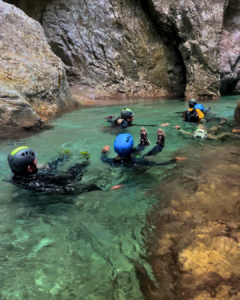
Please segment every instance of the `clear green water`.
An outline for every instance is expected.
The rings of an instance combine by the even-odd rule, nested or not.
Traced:
[[[145,222],[146,213],[159,198],[146,196],[148,190],[160,184],[167,169],[174,173],[174,165],[170,167],[153,167],[142,173],[138,170],[127,173],[123,170],[115,169],[101,163],[99,157],[101,148],[107,144],[112,146],[116,134],[103,127],[105,122],[104,117],[111,115],[117,116],[122,108],[121,106],[86,108],[63,115],[52,122],[55,128],[24,139],[0,141],[0,179],[5,178],[9,173],[6,157],[10,151],[19,146],[26,145],[33,148],[38,154],[38,163],[44,163],[55,157],[60,148],[70,149],[74,154],[72,164],[78,160],[78,152],[86,150],[90,152],[92,164],[83,180],[97,180],[106,187],[106,191],[97,191],[76,196],[48,196],[22,190],[5,182],[0,181],[0,280],[1,284],[0,299],[61,299],[101,300],[116,299],[127,300],[144,298],[140,290],[139,281],[136,275],[136,268],[144,268],[151,278],[151,268],[145,261],[144,237],[141,233]],[[152,159],[159,161],[166,161],[175,156],[179,150],[195,143],[196,147],[201,147],[202,142],[183,137],[172,126],[180,124],[184,130],[192,131],[197,126],[180,121],[182,120],[173,112],[186,110],[187,104],[178,100],[154,101],[150,102],[128,103],[128,107],[132,108],[135,114],[135,124],[154,124],[171,123],[164,128],[166,135],[166,146],[161,154]],[[231,121],[239,97],[226,97],[216,102],[204,103],[221,117],[226,117]],[[146,127],[153,147],[156,141],[156,127]],[[139,127],[135,126],[128,129],[135,139],[135,146],[139,141]],[[123,182],[126,186],[122,189],[110,191],[109,188]],[[206,125],[210,127],[217,123],[213,123]],[[110,156],[114,157],[113,150]]]

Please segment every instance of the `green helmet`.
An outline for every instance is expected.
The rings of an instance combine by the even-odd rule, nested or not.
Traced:
[[[29,165],[32,165],[37,155],[33,150],[28,147],[24,146],[20,147],[19,147],[11,152],[8,156],[8,160],[9,166],[13,173],[20,173],[26,170]]]
[[[132,118],[130,117],[134,116],[134,114],[131,109],[127,108],[124,108],[121,112],[121,118],[123,119]]]
[[[190,107],[194,107],[197,103],[197,101],[193,98],[189,100],[189,105]]]

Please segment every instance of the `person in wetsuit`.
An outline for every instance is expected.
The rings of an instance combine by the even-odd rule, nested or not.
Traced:
[[[195,99],[191,99],[189,102],[189,106],[190,108],[183,113],[183,117],[185,121],[190,122],[203,123],[204,121],[204,106],[200,104],[196,104],[193,106],[196,100]]]
[[[200,139],[219,140],[224,140],[230,137],[236,138],[240,138],[239,136],[234,134],[230,132],[223,132],[219,134],[217,133],[221,130],[223,130],[224,126],[225,126],[229,125],[226,119],[222,118],[220,123],[218,125],[211,128],[207,130],[205,130],[203,125],[199,125],[197,129],[192,133],[182,130],[181,129],[179,125],[175,126],[175,128],[179,130],[182,134],[187,135],[191,137]]]
[[[73,165],[67,171],[61,172],[57,170],[59,166],[65,163],[68,158],[63,156],[61,156],[54,160],[49,162],[47,166],[38,169],[37,162],[37,153],[28,147],[24,146],[16,149],[8,155],[8,160],[9,166],[13,174],[9,180],[5,180],[19,187],[30,190],[47,194],[79,194],[85,192],[96,190],[100,190],[100,188],[94,184],[88,185],[79,183],[81,180],[86,169],[90,164],[88,160],[82,163]]]
[[[141,157],[137,157],[145,148],[145,147],[150,145],[150,142],[147,137],[147,130],[143,127],[140,131],[141,136],[139,145],[135,148],[133,148],[134,144],[133,138],[131,134],[121,134],[117,136],[114,142],[114,149],[117,154],[116,158],[109,158],[108,156],[110,149],[108,145],[102,148],[100,160],[104,163],[108,163],[108,164],[117,166],[122,164],[125,165],[146,165],[144,166],[153,165],[167,165],[173,163],[173,160],[165,163],[153,162],[149,161],[146,157],[155,155],[161,152],[164,147],[165,139],[166,136],[164,131],[159,128],[157,132],[158,139],[155,146],[148,152]]]
[[[189,109],[182,113],[178,112],[181,114],[185,121],[199,123],[206,123],[206,121],[217,120],[216,116],[213,115],[216,114],[212,112],[210,107],[206,108],[201,104],[198,104],[196,100],[196,99],[193,98],[189,100]]]
[[[131,126],[134,119],[134,114],[132,110],[128,108],[124,108],[121,112],[121,116],[117,118],[111,117],[113,116],[109,117],[106,118],[108,122],[109,122],[116,126],[120,126],[123,130],[124,129],[130,126]]]

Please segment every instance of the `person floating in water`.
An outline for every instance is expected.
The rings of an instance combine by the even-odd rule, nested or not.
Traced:
[[[155,155],[159,153],[163,150],[166,136],[164,131],[160,127],[157,131],[157,141],[155,146],[148,152],[141,157],[138,157],[141,152],[148,146],[151,144],[147,136],[147,130],[143,127],[140,131],[140,142],[136,148],[134,148],[134,142],[133,138],[131,134],[124,133],[117,136],[114,142],[114,150],[118,155],[114,158],[109,158],[108,155],[110,151],[110,147],[107,145],[102,148],[101,158],[100,158],[102,162],[107,163],[111,165],[147,165],[167,165],[173,163],[173,161],[168,162],[164,163],[154,162],[149,161],[146,157]]]
[[[190,122],[203,123],[204,121],[204,106],[201,104],[196,104],[196,100],[195,99],[191,99],[189,102],[189,106],[190,108],[183,113],[183,117],[185,121]],[[195,102],[195,106],[194,104]]]
[[[209,106],[207,109],[201,104],[197,103],[196,99],[193,98],[189,100],[189,109],[182,113],[180,111],[179,114],[181,114],[185,121],[189,122],[202,123],[202,124],[207,122],[208,121],[216,120],[219,118],[216,118],[215,113],[211,111],[211,109]]]
[[[230,132],[223,132],[219,134],[216,134],[220,131],[224,129],[222,128],[227,125],[228,125],[227,120],[223,118],[222,118],[220,123],[218,125],[206,130],[205,129],[203,125],[199,125],[197,129],[192,133],[185,131],[180,128],[180,126],[175,126],[175,128],[179,130],[179,132],[185,135],[187,135],[191,137],[200,139],[219,140],[224,140],[230,137],[236,138],[240,138],[239,136],[234,134]]]
[[[110,116],[106,118],[108,122],[112,123],[113,125],[121,127],[123,129],[127,128],[127,127],[131,126],[134,119],[134,114],[132,110],[128,108],[124,108],[121,112],[121,113],[120,117],[115,118],[114,116]]]
[[[67,155],[62,155],[56,159],[50,162],[44,167],[38,169],[37,162],[37,153],[28,147],[24,146],[16,149],[8,155],[8,160],[9,166],[13,174],[9,180],[3,180],[22,188],[48,194],[79,194],[85,192],[96,190],[100,190],[100,188],[94,184],[89,185],[79,184],[87,167],[91,163],[87,160],[82,163],[76,164],[71,167],[66,171],[60,172],[57,170],[59,166],[64,164],[68,160],[69,156]]]

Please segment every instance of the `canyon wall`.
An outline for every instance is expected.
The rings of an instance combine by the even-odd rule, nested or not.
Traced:
[[[7,0],[26,12],[29,16],[41,22],[50,45],[54,53],[64,62],[69,82],[80,87],[82,91],[89,88],[97,96],[147,97],[152,96],[184,96],[188,98],[194,97],[200,99],[217,98],[221,95],[238,93],[240,84],[239,64],[240,46],[239,34],[240,24],[240,0],[181,1],[167,0],[106,0],[102,1],[92,0],[46,0],[42,1],[34,0]]]
[[[36,118],[38,124],[42,123],[39,116],[47,110],[55,112],[59,107],[75,105],[67,82],[73,86],[79,95],[98,98],[113,97],[181,97],[203,99],[217,98],[221,95],[240,93],[240,0],[180,1],[168,0],[101,0],[43,0],[8,0],[9,5],[0,0],[1,9],[0,14],[2,28],[1,37],[1,70],[2,109],[2,124],[11,124],[11,112],[6,113],[6,101],[2,99],[9,99],[10,111],[16,109],[10,101],[21,98]],[[51,103],[49,107],[42,107],[42,103]],[[30,128],[36,123],[31,122],[25,126]],[[24,127],[18,123],[10,126]]]
[[[43,126],[42,116],[52,115],[60,109],[64,109],[74,104],[67,80],[64,66],[62,62],[52,51],[47,41],[42,28],[40,24],[29,17],[22,11],[14,6],[0,1],[0,24],[1,28],[0,37],[0,122],[1,126],[0,131],[1,136],[10,134],[22,128],[28,129],[33,128],[38,128]]]

